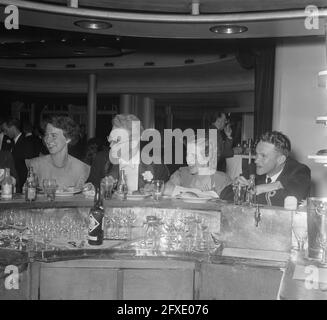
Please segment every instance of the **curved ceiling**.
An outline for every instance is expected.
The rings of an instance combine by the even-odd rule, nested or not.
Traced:
[[[0,28],[0,89],[51,92],[87,92],[87,73],[98,72],[98,92],[126,93],[130,92],[141,93],[179,93],[208,92],[253,91],[254,79],[252,67],[255,48],[266,44],[261,38],[320,36],[324,34],[324,20],[327,15],[326,0],[318,0],[314,2],[319,9],[318,28],[307,29],[304,23],[306,15],[305,7],[312,4],[310,0],[252,0],[248,1],[234,0],[37,0],[33,1],[15,0],[0,0],[0,20],[3,24],[8,15],[3,11],[6,5],[16,5],[19,10],[19,30]],[[247,28],[247,32],[232,34],[221,34],[209,31],[211,27],[224,24],[242,25]],[[76,25],[76,21],[92,19],[110,23],[111,28],[96,30],[84,29]]]
[[[266,11],[302,9],[307,6],[313,4],[318,7],[322,7],[326,6],[326,0],[318,0],[313,3],[311,0],[292,0],[288,1],[282,0],[249,0],[245,1],[235,0],[154,0],[79,0],[77,5],[81,8],[106,9],[108,10],[131,11],[161,13],[182,13],[187,14],[191,12],[191,7],[192,3],[198,3],[201,9],[201,13],[230,13],[249,12]],[[67,0],[34,0],[34,2],[52,4],[67,5]]]

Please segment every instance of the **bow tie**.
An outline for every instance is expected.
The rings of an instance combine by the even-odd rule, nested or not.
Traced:
[[[269,177],[267,177],[266,182],[268,184],[272,182],[272,179]]]

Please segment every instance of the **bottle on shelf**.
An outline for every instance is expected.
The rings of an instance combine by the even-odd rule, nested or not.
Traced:
[[[1,199],[4,200],[11,200],[13,197],[14,182],[11,176],[10,175],[10,168],[5,168],[4,177],[1,183]]]
[[[123,169],[122,168],[119,172],[119,177],[116,189],[116,193],[118,197],[119,198],[123,200],[126,199],[127,194],[128,190],[125,173]]]
[[[93,245],[100,245],[103,243],[104,233],[104,211],[102,203],[101,193],[99,187],[96,187],[96,190],[94,200],[94,206],[90,209],[89,218],[88,240],[88,244]]]
[[[28,174],[25,187],[25,200],[31,202],[36,200],[37,194],[37,182],[35,178],[35,176],[33,172],[33,168],[31,167],[29,167]]]

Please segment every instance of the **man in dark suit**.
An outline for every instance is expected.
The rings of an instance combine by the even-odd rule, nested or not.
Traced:
[[[29,141],[33,146],[33,150],[34,156],[32,157],[37,157],[41,155],[42,154],[48,154],[48,151],[41,138],[35,135],[34,136],[32,124],[29,122],[24,122],[23,125],[22,130],[23,128],[23,133],[27,141]]]
[[[0,119],[0,150],[7,151],[11,151],[13,145],[13,141],[6,135],[5,135],[3,127],[4,125],[4,121],[1,117]]]
[[[35,157],[35,154],[32,142],[26,139],[20,130],[20,124],[19,120],[15,119],[8,119],[4,124],[4,128],[5,134],[9,136],[14,142],[14,144],[11,150],[18,176],[18,183],[16,186],[17,193],[22,191],[22,187],[26,180],[27,176],[27,168],[25,162],[26,159],[30,159]]]
[[[310,191],[311,177],[310,169],[305,165],[300,163],[289,156],[291,149],[291,143],[287,136],[276,130],[271,132],[267,132],[261,136],[256,148],[256,185],[255,189],[258,203],[280,206],[284,206],[284,201],[287,196],[295,196],[299,202],[308,197]],[[249,182],[242,176],[238,178],[238,182],[245,186]],[[227,190],[225,190],[223,198],[229,198]]]
[[[217,160],[217,170],[220,171],[226,172],[226,158],[233,157],[234,153],[233,149],[233,145],[232,130],[230,124],[227,119],[225,113],[219,112],[214,115],[214,122],[210,125],[209,129],[217,129],[217,151],[218,155]]]

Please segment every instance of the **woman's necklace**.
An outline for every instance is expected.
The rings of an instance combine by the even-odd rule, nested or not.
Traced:
[[[51,162],[54,167],[59,168],[63,168],[67,165],[68,159],[68,155],[67,155],[64,160],[63,165],[61,166],[56,165],[52,157],[49,158],[51,158]]]

